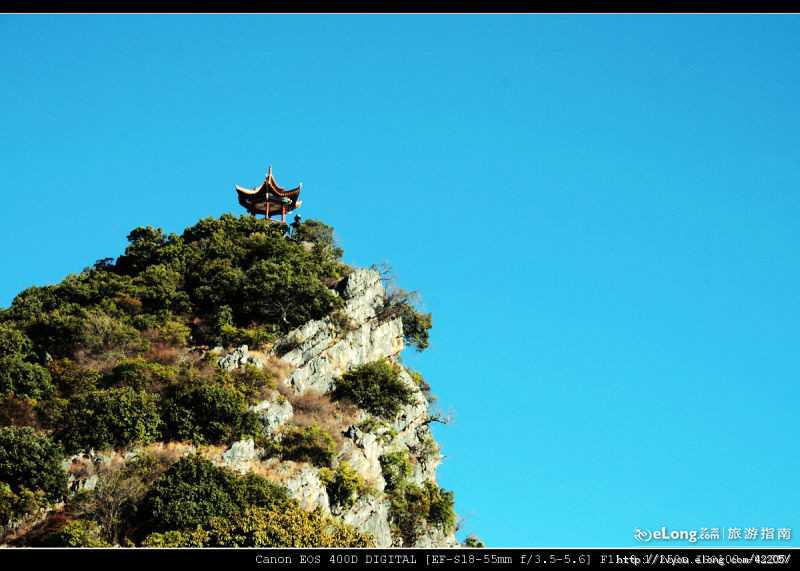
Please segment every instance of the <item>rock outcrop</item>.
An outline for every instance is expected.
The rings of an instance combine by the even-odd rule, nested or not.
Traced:
[[[267,461],[270,475],[282,482],[306,510],[321,509],[372,535],[378,547],[401,546],[404,540],[393,532],[390,506],[380,460],[381,456],[395,451],[408,451],[412,471],[409,479],[417,485],[435,481],[435,471],[442,457],[430,429],[428,403],[422,390],[397,360],[404,346],[402,321],[398,317],[382,318],[381,311],[387,299],[378,272],[359,268],[349,275],[340,290],[344,303],[342,310],[323,319],[309,322],[290,332],[275,344],[276,348],[270,358],[280,359],[290,366],[288,375],[280,380],[284,394],[297,397],[308,394],[326,394],[333,388],[336,379],[355,367],[387,357],[401,367],[401,380],[414,394],[414,403],[403,407],[395,420],[379,429],[366,430],[358,426],[370,416],[361,410],[338,428],[342,440],[334,463],[347,462],[370,487],[370,492],[360,496],[346,509],[332,505],[318,468],[306,463]],[[294,415],[291,402],[277,393],[251,408],[261,419],[267,434],[275,434]],[[238,470],[252,469],[254,451],[251,440],[236,443],[222,455],[224,463]],[[413,546],[455,547],[459,545],[452,532],[445,533],[433,526],[418,530]],[[242,366],[248,363],[254,364],[245,346],[219,359],[220,366]]]

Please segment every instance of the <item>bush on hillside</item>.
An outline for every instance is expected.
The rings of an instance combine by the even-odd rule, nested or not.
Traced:
[[[197,443],[227,443],[237,439],[244,435],[257,436],[260,432],[261,426],[255,414],[248,411],[247,401],[241,392],[234,388],[217,383],[200,381],[196,384],[192,384],[176,386],[165,394],[162,404],[165,438],[173,440],[187,440]]]
[[[63,450],[48,437],[38,433],[30,427],[0,427],[0,481],[5,482],[13,493],[22,494],[26,491],[42,491],[49,501],[60,501],[66,494],[67,475],[61,467],[61,461],[64,455]]]
[[[24,396],[33,399],[39,399],[49,396],[53,391],[50,373],[44,367],[24,361],[15,357],[0,358],[0,395],[11,395]]]
[[[230,470],[216,466],[206,459],[196,456],[189,456],[181,459],[167,470],[153,485],[145,497],[141,513],[149,516],[144,528],[154,531],[184,530],[206,525],[214,517],[229,518],[249,506],[282,509],[290,504],[288,492],[282,487],[254,474],[242,477]]]
[[[399,367],[384,358],[383,359],[357,367],[346,373],[336,381],[333,397],[337,399],[345,399],[350,401],[374,415],[388,419],[393,419],[403,406],[415,403],[414,392],[401,380]]]
[[[331,465],[336,453],[336,443],[332,435],[316,425],[304,426],[289,425],[282,430],[280,440],[272,440],[264,443],[265,452],[266,456],[278,456],[284,460],[291,460],[299,462],[308,462],[319,467],[327,467]]]
[[[144,540],[143,545],[149,547],[288,547],[304,548],[317,547],[370,547],[375,545],[372,537],[341,521],[325,515],[319,510],[309,513],[293,503],[280,509],[251,507],[227,517],[214,517],[205,526],[183,531],[177,530],[151,534]]]
[[[127,387],[117,389],[97,390],[80,395],[68,401],[62,415],[56,421],[58,425],[55,435],[69,453],[74,453],[92,448],[96,449],[119,448],[134,444],[144,444],[155,441],[159,437],[161,420],[159,415],[158,400],[156,396],[145,392],[139,392]]]

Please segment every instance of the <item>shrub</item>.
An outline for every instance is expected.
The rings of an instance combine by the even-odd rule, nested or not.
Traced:
[[[133,519],[140,503],[147,490],[142,472],[143,464],[138,458],[121,466],[109,466],[101,468],[98,472],[98,483],[93,490],[79,494],[72,502],[84,517],[88,517],[99,525],[99,535],[108,542],[115,544],[124,536],[126,523]]]
[[[354,504],[360,494],[364,493],[368,488],[362,477],[346,462],[341,462],[335,470],[328,468],[322,468],[319,472],[320,479],[325,486],[332,506],[336,506],[342,510],[347,510]]]
[[[422,313],[415,306],[418,301],[418,294],[394,287],[390,284],[387,288],[387,294],[383,308],[379,313],[380,317],[384,319],[397,317],[401,318],[403,329],[404,338],[407,343],[416,347],[418,351],[422,351],[429,346],[429,331],[432,326],[432,317],[430,313]]]
[[[177,370],[173,367],[157,363],[148,362],[142,358],[122,360],[112,371],[110,381],[115,387],[129,387],[137,391],[160,392],[169,385],[175,382],[177,375]]]
[[[388,445],[396,438],[397,434],[396,430],[386,421],[372,416],[369,416],[357,425],[360,430],[374,434],[378,437],[379,441],[384,445]]]
[[[470,535],[464,540],[463,546],[469,548],[486,548],[485,543],[478,537],[474,535]]]
[[[0,395],[0,426],[8,426],[12,425],[19,426],[38,426],[38,416],[36,412],[36,408],[37,402],[26,397],[19,397],[12,395],[7,395],[4,397]]]
[[[27,427],[0,427],[0,481],[5,482],[15,494],[22,494],[26,490],[36,491],[41,490],[49,501],[58,501],[66,495],[67,475],[61,467],[61,460],[64,454],[60,447],[54,443],[46,436],[38,434],[34,429]]]
[[[14,492],[7,483],[0,481],[0,538],[3,534],[3,529],[6,525],[14,520],[20,519],[43,508],[47,505],[47,499],[45,494],[42,490],[33,491],[22,486],[18,492]]]
[[[276,324],[285,332],[310,320],[321,318],[343,304],[341,298],[335,295],[320,278],[310,261],[302,257],[297,257],[291,267],[286,260],[271,261],[263,260],[255,262],[246,273],[242,289],[242,313],[252,319]]]
[[[97,386],[102,379],[102,373],[79,365],[75,362],[67,358],[52,361],[49,365],[49,370],[55,386],[59,394],[66,397],[70,397],[81,394],[85,394],[97,389]]]
[[[47,545],[69,547],[110,547],[109,543],[103,539],[100,526],[97,522],[90,520],[78,519],[70,521],[58,532],[47,538]]]
[[[171,531],[149,535],[142,544],[149,547],[186,547],[195,546],[235,547],[370,547],[374,545],[373,538],[338,520],[325,515],[319,510],[309,513],[293,503],[281,509],[251,507],[227,517],[213,517],[205,527],[187,531]]]
[[[169,345],[176,346],[184,346],[189,342],[191,331],[189,327],[182,323],[173,319],[165,321],[162,325],[156,327],[156,331],[159,338]]]
[[[379,460],[386,486],[385,488],[387,492],[391,491],[401,486],[406,479],[412,474],[412,470],[409,458],[409,454],[407,450],[400,450],[379,456]]]
[[[272,454],[279,455],[282,459],[302,462],[308,462],[319,467],[330,466],[336,453],[336,444],[334,438],[327,432],[316,425],[309,426],[288,426],[282,432],[280,441],[272,445]]]
[[[254,413],[248,411],[247,401],[240,391],[224,385],[206,382],[200,384],[173,388],[163,401],[162,412],[167,437],[176,440],[190,440],[196,443],[213,443],[230,442],[245,434],[255,436],[261,432],[260,423]]]
[[[30,356],[32,352],[32,344],[29,338],[16,328],[10,324],[0,323],[0,358],[13,357],[26,358]]]
[[[418,351],[422,351],[429,346],[429,331],[432,326],[432,317],[430,313],[421,313],[408,303],[403,303],[398,306],[398,314],[402,321],[404,338],[408,344],[416,347]]]
[[[297,225],[292,225],[292,237],[295,241],[312,243],[317,251],[328,253],[339,259],[343,254],[343,250],[336,243],[333,228],[317,220],[309,219]]]
[[[149,514],[150,519],[144,527],[154,531],[183,530],[205,525],[214,517],[228,518],[249,506],[284,508],[289,502],[288,491],[252,473],[244,478],[229,470],[215,466],[209,461],[197,456],[188,456],[175,463],[155,482],[145,498],[142,513]]]
[[[207,544],[209,537],[209,533],[199,527],[191,531],[186,531],[172,530],[164,532],[155,532],[148,535],[140,545],[151,548],[202,547]]]
[[[276,387],[276,382],[270,372],[265,368],[258,368],[251,364],[246,364],[244,367],[238,368],[228,373],[223,375],[223,379],[233,385],[236,389],[240,390],[249,402],[253,402],[261,400],[266,397],[268,392]]]
[[[53,390],[50,373],[44,368],[38,365],[26,362],[17,357],[8,357],[0,359],[0,394],[26,396],[36,400],[50,395]]]
[[[70,400],[62,416],[58,421],[59,428],[56,432],[57,439],[61,441],[67,451],[72,453],[91,448],[99,449],[124,447],[130,444],[144,444],[156,440],[160,432],[160,420],[156,396],[143,392],[136,392],[131,387],[93,391]]]
[[[396,532],[402,539],[405,546],[414,544],[420,532],[428,525],[435,526],[445,533],[450,533],[455,529],[456,519],[453,507],[454,500],[452,492],[443,490],[432,482],[428,481],[421,486],[408,482],[397,488],[390,496],[390,517]]]
[[[286,239],[286,228],[247,216],[224,215],[217,219],[207,218],[186,229],[181,236],[165,234],[161,229],[148,227],[132,230],[125,253],[115,261],[105,259],[79,274],[66,277],[60,284],[22,291],[2,317],[4,322],[0,337],[0,356],[47,352],[56,357],[103,356],[113,352],[129,355],[148,350],[146,335],[156,334],[161,343],[182,346],[190,341],[190,331],[181,316],[193,316],[192,341],[203,343],[224,341],[258,345],[311,319],[319,319],[343,303],[328,287],[341,277],[346,267],[340,260],[341,250],[333,246],[328,226],[307,224],[306,233],[313,233],[317,246],[310,251],[295,240]]]
[[[110,316],[103,311],[92,309],[83,312],[80,318],[72,322],[71,326],[77,328],[77,332],[71,331],[70,336],[73,340],[72,350],[81,350],[93,355],[97,355],[115,350],[122,352],[143,350],[147,345],[140,337],[139,333],[136,329],[120,320]]]
[[[387,360],[383,359],[357,367],[346,373],[335,383],[334,398],[349,400],[372,414],[389,419],[396,417],[402,406],[415,403],[414,392],[400,379],[400,368]]]

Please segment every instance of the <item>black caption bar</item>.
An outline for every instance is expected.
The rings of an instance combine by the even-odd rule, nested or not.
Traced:
[[[23,569],[31,565],[53,563],[65,568],[100,569],[107,571],[112,566],[122,564],[141,569],[145,566],[190,565],[196,562],[205,568],[218,566],[225,571],[278,569],[435,569],[457,567],[464,569],[575,569],[600,568],[707,569],[724,567],[745,568],[788,569],[794,565],[798,555],[797,548],[683,549],[535,549],[269,549],[265,548],[215,549],[155,549],[133,548],[89,549],[8,548],[0,550],[0,569]]]

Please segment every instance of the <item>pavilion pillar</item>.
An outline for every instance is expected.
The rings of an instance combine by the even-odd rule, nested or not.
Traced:
[[[281,216],[282,214],[282,223],[285,224],[286,224],[286,218],[285,220],[286,212],[286,206],[284,205],[282,205]]]

